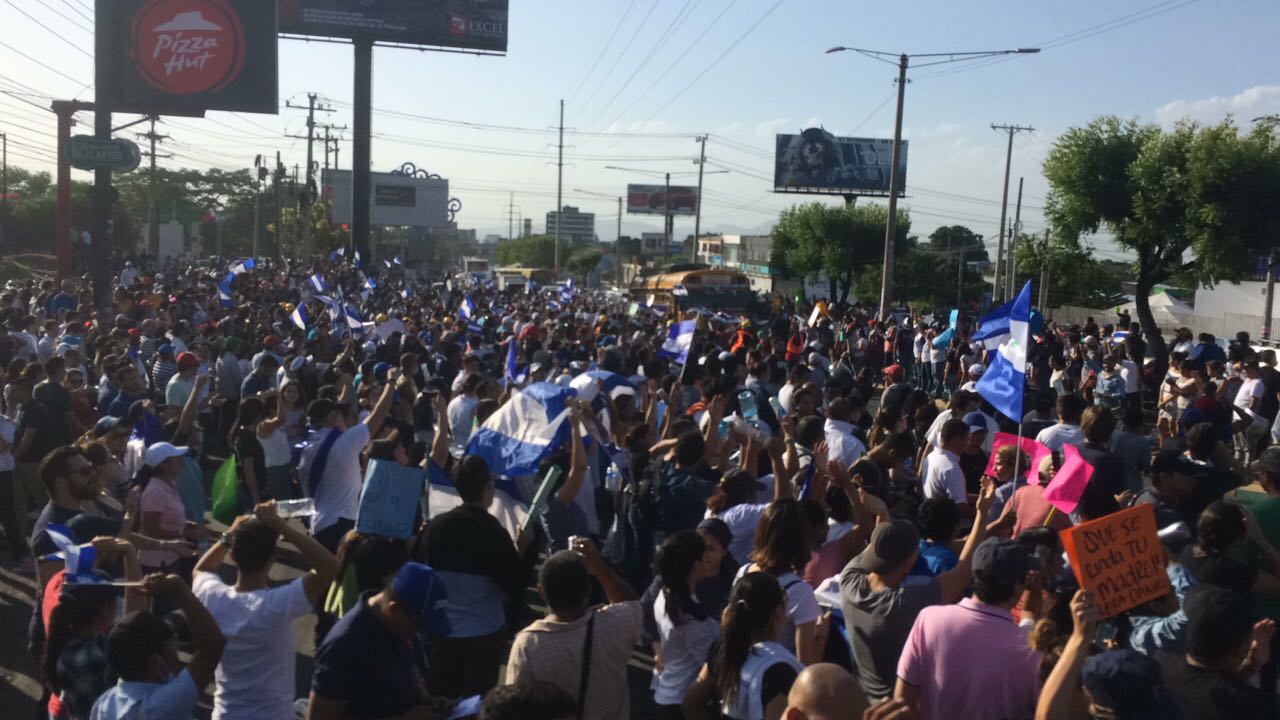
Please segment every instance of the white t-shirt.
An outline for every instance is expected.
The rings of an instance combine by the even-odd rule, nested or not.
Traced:
[[[1257,378],[1251,379],[1245,378],[1234,399],[1234,405],[1249,413],[1252,416],[1256,416],[1256,411],[1254,410],[1255,400],[1260,401],[1263,396],[1264,390],[1262,380]]]
[[[243,593],[222,582],[216,574],[197,571],[193,578],[193,592],[214,618],[226,639],[226,645],[215,675],[213,719],[293,720],[294,715],[295,653],[294,620],[312,611],[301,577],[280,587]]]
[[[711,646],[719,636],[719,624],[713,616],[698,620],[685,613],[681,613],[681,625],[674,625],[667,612],[665,593],[660,592],[654,602],[653,612],[661,645],[663,668],[661,672],[656,672],[655,703],[659,705],[679,705],[688,689],[696,679],[700,670],[707,660]]]
[[[1125,390],[1126,394],[1133,394],[1140,392],[1140,381],[1141,377],[1140,372],[1134,360],[1124,359],[1119,361],[1119,367],[1121,375],[1125,382]]]
[[[300,477],[316,500],[316,512],[312,524],[313,535],[344,518],[354,520],[357,516],[362,477],[359,461],[362,450],[370,442],[370,430],[366,424],[361,423],[343,432],[333,443],[321,474],[318,493],[309,487],[310,464],[319,452],[326,436],[319,435],[304,451],[300,469]]]
[[[1085,443],[1085,439],[1079,426],[1059,422],[1040,431],[1034,439],[1055,452],[1059,452],[1066,443],[1079,448]]]
[[[761,518],[768,507],[768,503],[757,504],[743,503],[732,507],[726,510],[718,516],[728,527],[733,535],[728,550],[730,554],[739,565],[744,565],[750,562],[750,556],[752,551],[755,532]]]
[[[831,420],[827,420],[824,425],[825,437],[829,450],[829,456],[831,460],[839,463],[843,468],[847,469],[858,459],[866,453],[866,448],[860,440],[852,434],[852,425],[846,422]]]
[[[476,398],[463,395],[456,395],[447,406],[447,415],[450,427],[451,436],[450,451],[456,457],[460,457],[465,453],[465,449],[470,438],[475,417],[475,409],[479,402]]]
[[[816,621],[820,615],[821,611],[814,594],[813,588],[794,572],[789,572],[776,577],[779,584],[787,595],[786,606],[786,622],[780,632],[778,642],[794,654],[796,650],[795,643],[796,627]],[[740,568],[735,578],[735,582],[751,571],[758,571],[750,562]]]
[[[959,458],[953,453],[942,448],[936,448],[925,457],[924,469],[923,495],[926,499],[933,498],[948,497],[958,504],[964,504],[968,501],[964,475],[959,464]]]

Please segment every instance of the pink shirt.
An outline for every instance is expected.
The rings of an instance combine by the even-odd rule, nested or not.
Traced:
[[[179,537],[185,526],[185,507],[176,486],[158,477],[153,477],[147,484],[140,497],[140,513],[160,513],[160,527],[166,534],[166,538]],[[139,551],[139,561],[141,565],[149,567],[160,567],[174,562],[180,558],[173,550],[144,550]]]
[[[934,606],[923,609],[916,619],[899,661],[897,675],[905,683],[920,688],[921,720],[996,720],[1033,717],[1039,690],[1038,669],[1040,654],[1029,647],[1027,633],[1016,625],[1008,611],[968,598],[956,605]]]

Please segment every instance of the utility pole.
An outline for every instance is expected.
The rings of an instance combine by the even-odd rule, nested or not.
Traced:
[[[1007,290],[1003,285],[1004,275],[1004,245],[1006,228],[1007,208],[1013,137],[1018,132],[1026,131],[1030,132],[1035,130],[1029,126],[1005,125],[998,125],[992,124],[991,129],[999,131],[1006,131],[1008,136],[999,229],[996,269],[993,290],[993,305],[1004,301]]]
[[[1037,307],[1043,312],[1046,308],[1048,300],[1049,266],[1047,260],[1047,256],[1049,241],[1049,230],[1045,229],[1041,257],[1041,272],[1039,294]]]
[[[7,137],[6,133],[0,133],[0,251],[8,251],[5,245],[6,233],[6,226],[8,214],[8,187],[7,164]]]
[[[282,183],[286,174],[285,169],[281,161],[281,153],[277,150],[276,157],[276,168],[273,182],[275,201],[275,214],[274,255],[278,258],[283,256],[282,250],[283,246],[281,241],[282,225]]]
[[[622,235],[621,235],[623,211],[623,199],[620,195],[617,200],[618,204],[617,233],[615,241],[615,263],[617,267],[616,272],[616,285],[621,288],[622,282],[622,256],[620,242]]]
[[[696,138],[696,141],[700,143],[700,156],[696,163],[699,167],[698,178],[698,189],[697,196],[695,200],[695,226],[694,241],[691,251],[690,263],[695,261],[700,235],[701,198],[703,190],[703,172],[705,164],[705,155],[707,136],[703,135]]]
[[[509,193],[508,216],[508,233],[507,240],[513,239],[513,228],[514,230],[513,221],[514,199],[514,192]]]
[[[315,118],[315,111],[328,112],[334,112],[333,107],[317,106],[317,93],[308,93],[307,118],[307,147],[305,181],[301,196],[300,223],[302,227],[302,257],[307,258],[311,257],[311,208],[315,195],[313,148],[316,127]],[[286,101],[286,107],[296,109],[303,109],[303,106],[292,104]]]
[[[670,208],[670,179],[671,175],[668,171],[665,175],[664,208],[664,241],[663,256],[665,261],[668,255],[672,238],[672,228]],[[695,239],[695,253],[696,251],[696,237]]]
[[[564,100],[560,99],[557,175],[556,228],[554,246],[554,270],[556,278],[559,279],[560,267],[560,248],[561,230],[563,218],[562,213],[563,208],[562,199],[564,132]]]
[[[157,135],[156,130],[157,117],[153,115],[149,118],[150,130],[146,133],[138,134],[138,137],[149,141],[150,149],[147,154],[149,159],[148,208],[148,246],[149,252],[158,262],[159,254],[159,247],[158,228],[159,224],[156,194],[156,161],[158,157],[156,147],[157,143],[169,139],[168,135]],[[162,157],[171,158],[173,154],[167,154]]]
[[[1272,325],[1276,275],[1280,268],[1277,264],[1276,257],[1274,253],[1268,258],[1264,313],[1263,324],[1261,334],[1262,339],[1272,340]]]
[[[1020,177],[1019,182],[1014,221],[1010,232],[1005,286],[1007,294],[1012,295],[1012,290],[1015,286],[1016,274],[1016,263],[1015,248],[1021,228],[1020,215],[1024,178]]]

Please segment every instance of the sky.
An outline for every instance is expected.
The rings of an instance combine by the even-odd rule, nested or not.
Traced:
[[[1014,137],[1009,201],[1011,218],[1019,179],[1025,179],[1021,222],[1028,233],[1044,230],[1042,162],[1059,134],[1108,113],[1170,126],[1182,117],[1213,124],[1232,114],[1240,124],[1280,110],[1280,54],[1274,51],[1280,23],[1274,0],[1129,0],[1011,3],[988,0],[906,0],[872,3],[845,0],[512,0],[508,52],[500,57],[387,48],[374,50],[372,169],[387,172],[407,161],[449,179],[451,194],[462,201],[458,227],[506,236],[509,217],[532,217],[536,233],[555,206],[558,102],[565,100],[564,203],[595,213],[600,240],[614,240],[618,201],[628,183],[657,182],[670,171],[673,184],[696,184],[697,135],[708,135],[702,231],[767,233],[781,210],[799,201],[841,202],[840,198],[772,194],[774,134],[818,125],[841,136],[892,138],[896,67],[855,53],[824,53],[838,45],[908,54],[1041,47],[1043,52],[911,70],[905,98],[903,136],[909,144],[906,186],[913,233],[924,236],[940,225],[962,224],[985,236],[992,251],[997,237],[1007,136],[991,124],[1033,126]],[[51,97],[92,99],[92,0],[0,0],[0,132],[9,133],[11,165],[53,171],[54,117],[43,109]],[[240,168],[280,151],[288,168],[305,161],[306,142],[285,136],[305,134],[305,112],[283,105],[304,105],[314,91],[335,112],[318,114],[318,121],[351,127],[352,53],[348,45],[287,39],[280,42],[279,115],[212,112],[204,119],[165,118],[158,131],[171,136],[161,166]],[[660,218],[626,215],[622,234],[661,230]],[[1099,257],[1122,259],[1124,254],[1104,239],[1095,244]],[[675,237],[693,233],[693,218],[677,218]],[[339,161],[350,168],[350,142],[343,142]]]

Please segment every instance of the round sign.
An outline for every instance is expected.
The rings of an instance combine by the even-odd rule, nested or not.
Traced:
[[[131,56],[141,75],[150,85],[160,91],[177,95],[188,95],[217,91],[238,77],[243,69],[245,54],[245,33],[238,14],[222,0],[148,0],[133,17]]]

